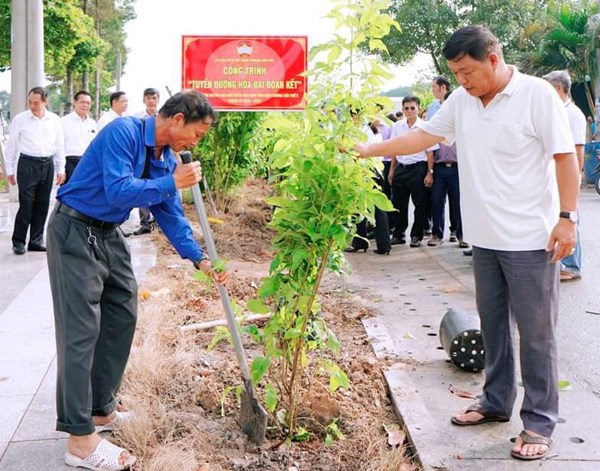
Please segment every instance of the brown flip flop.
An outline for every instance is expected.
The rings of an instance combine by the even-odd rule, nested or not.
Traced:
[[[526,431],[524,429],[519,435],[524,445],[544,445],[547,447],[545,452],[539,454],[533,455],[523,455],[519,452],[515,452],[514,450],[511,450],[511,454],[514,458],[522,460],[537,460],[546,457],[548,453],[553,442],[553,440],[551,437],[532,435]]]
[[[451,417],[451,421],[454,425],[463,426],[472,426],[490,422],[507,422],[511,419],[509,417],[497,414],[491,413],[482,408],[480,404],[473,404],[466,409],[465,413],[472,412],[476,412],[484,416],[480,419],[475,421],[463,421],[456,418],[455,416]]]

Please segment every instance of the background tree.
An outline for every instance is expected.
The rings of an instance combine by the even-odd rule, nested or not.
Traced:
[[[383,59],[394,64],[405,64],[414,58],[417,53],[427,54],[432,59],[436,73],[451,76],[441,53],[444,43],[453,32],[460,27],[470,24],[483,24],[495,33],[505,48],[507,59],[510,63],[513,54],[531,45],[521,40],[522,31],[538,17],[541,8],[547,4],[546,0],[393,0],[388,12],[402,26],[400,31],[393,29],[383,40],[388,52],[379,54]]]
[[[517,60],[522,70],[533,75],[541,76],[553,70],[562,69],[569,70],[574,83],[582,84],[589,109],[594,110],[593,86],[598,76],[598,68],[596,52],[598,45],[598,24],[596,20],[599,9],[597,2],[593,0],[588,0],[575,3],[571,2],[554,2],[544,9],[544,14],[537,22],[533,23],[525,30],[524,39],[531,44],[531,48],[521,53]]]
[[[69,107],[73,89],[78,84],[77,88],[84,88],[102,98],[102,102],[96,105],[108,107],[108,88],[114,85],[120,77],[116,70],[121,70],[127,59],[125,24],[135,17],[135,0],[44,0],[44,20],[45,72],[50,82],[50,89],[57,93],[52,102]],[[11,0],[0,0],[0,71],[9,69],[11,57]],[[90,71],[96,71],[97,80],[90,88],[88,78]],[[117,67],[117,57],[121,59]]]

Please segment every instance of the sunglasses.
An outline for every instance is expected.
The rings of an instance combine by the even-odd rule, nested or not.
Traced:
[[[412,111],[416,110],[418,108],[414,106],[410,107],[403,107],[403,109],[409,111],[409,110]]]

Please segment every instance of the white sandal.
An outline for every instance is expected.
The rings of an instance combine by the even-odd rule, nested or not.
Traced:
[[[94,471],[119,471],[127,469],[134,465],[136,461],[136,457],[131,454],[124,464],[120,464],[120,458],[123,452],[128,451],[123,448],[117,446],[103,438],[99,443],[94,451],[85,459],[78,457],[68,452],[65,453],[65,462],[67,466],[82,468]]]
[[[107,432],[111,432],[123,426],[124,423],[131,421],[134,417],[135,413],[131,411],[125,412],[114,411],[114,417],[111,421],[104,425],[99,425],[95,426],[95,433]]]

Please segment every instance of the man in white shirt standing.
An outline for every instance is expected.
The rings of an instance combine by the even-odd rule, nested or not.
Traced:
[[[414,219],[410,234],[410,247],[419,247],[424,236],[427,220],[427,209],[429,194],[428,189],[433,185],[433,153],[439,146],[435,144],[425,150],[396,156],[392,161],[388,178],[390,184],[392,188],[392,203],[398,212],[391,245],[405,244],[405,232],[408,226],[409,199],[412,199],[414,207]],[[424,122],[418,117],[420,102],[419,98],[415,96],[405,96],[402,101],[403,110],[405,119],[394,124],[391,131],[391,138],[406,134],[420,127]]]
[[[158,106],[160,99],[159,91],[155,88],[146,88],[143,93],[143,102],[145,106],[145,109],[135,114],[135,116],[142,119],[146,119],[153,116],[156,116],[158,112]],[[140,220],[140,227],[132,233],[134,235],[141,235],[151,233],[154,220],[148,207],[138,208]]]
[[[584,149],[586,141],[587,121],[584,114],[573,102],[570,95],[571,87],[571,79],[567,70],[555,70],[542,77],[554,87],[564,104],[569,120],[570,128],[573,135],[580,171],[583,171],[584,157]],[[577,221],[577,242],[574,253],[561,260],[560,282],[566,282],[581,280],[581,273],[582,259],[579,221]]]
[[[65,179],[64,184],[68,182],[84,152],[96,134],[97,126],[96,121],[89,116],[89,112],[92,101],[91,95],[86,91],[79,91],[74,96],[73,101],[74,111],[61,118],[61,123],[65,141],[64,147],[66,156]]]
[[[110,109],[102,115],[98,121],[97,126],[97,131],[99,132],[108,124],[117,118],[123,116],[127,110],[128,104],[128,99],[124,91],[118,91],[110,94]]]
[[[56,184],[60,185],[64,180],[65,159],[63,134],[59,116],[46,109],[47,93],[43,87],[33,87],[28,94],[28,110],[17,114],[12,120],[8,142],[5,151],[5,161],[9,185],[18,185],[19,195],[19,208],[15,218],[14,230],[12,235],[13,251],[18,256],[26,252],[27,233],[29,229],[29,241],[27,249],[34,252],[46,252],[43,239],[44,227],[48,212],[54,175],[56,171]]]
[[[379,156],[387,153],[406,154],[417,152],[442,141],[457,142],[462,212],[465,238],[473,244],[473,264],[477,305],[485,349],[485,382],[480,400],[465,411],[450,418],[454,425],[473,426],[489,422],[505,422],[510,420],[517,395],[516,362],[513,343],[515,322],[519,330],[521,377],[525,393],[519,414],[524,426],[510,453],[516,459],[533,460],[547,457],[552,441],[552,435],[558,420],[558,378],[556,336],[559,284],[557,262],[575,251],[576,231],[572,216],[576,214],[580,179],[574,144],[564,105],[550,85],[542,79],[525,75],[505,62],[499,40],[483,26],[467,26],[456,31],[445,44],[443,53],[461,88],[452,93],[431,121],[424,122],[420,129],[378,144],[356,145],[355,150],[363,157]]]

